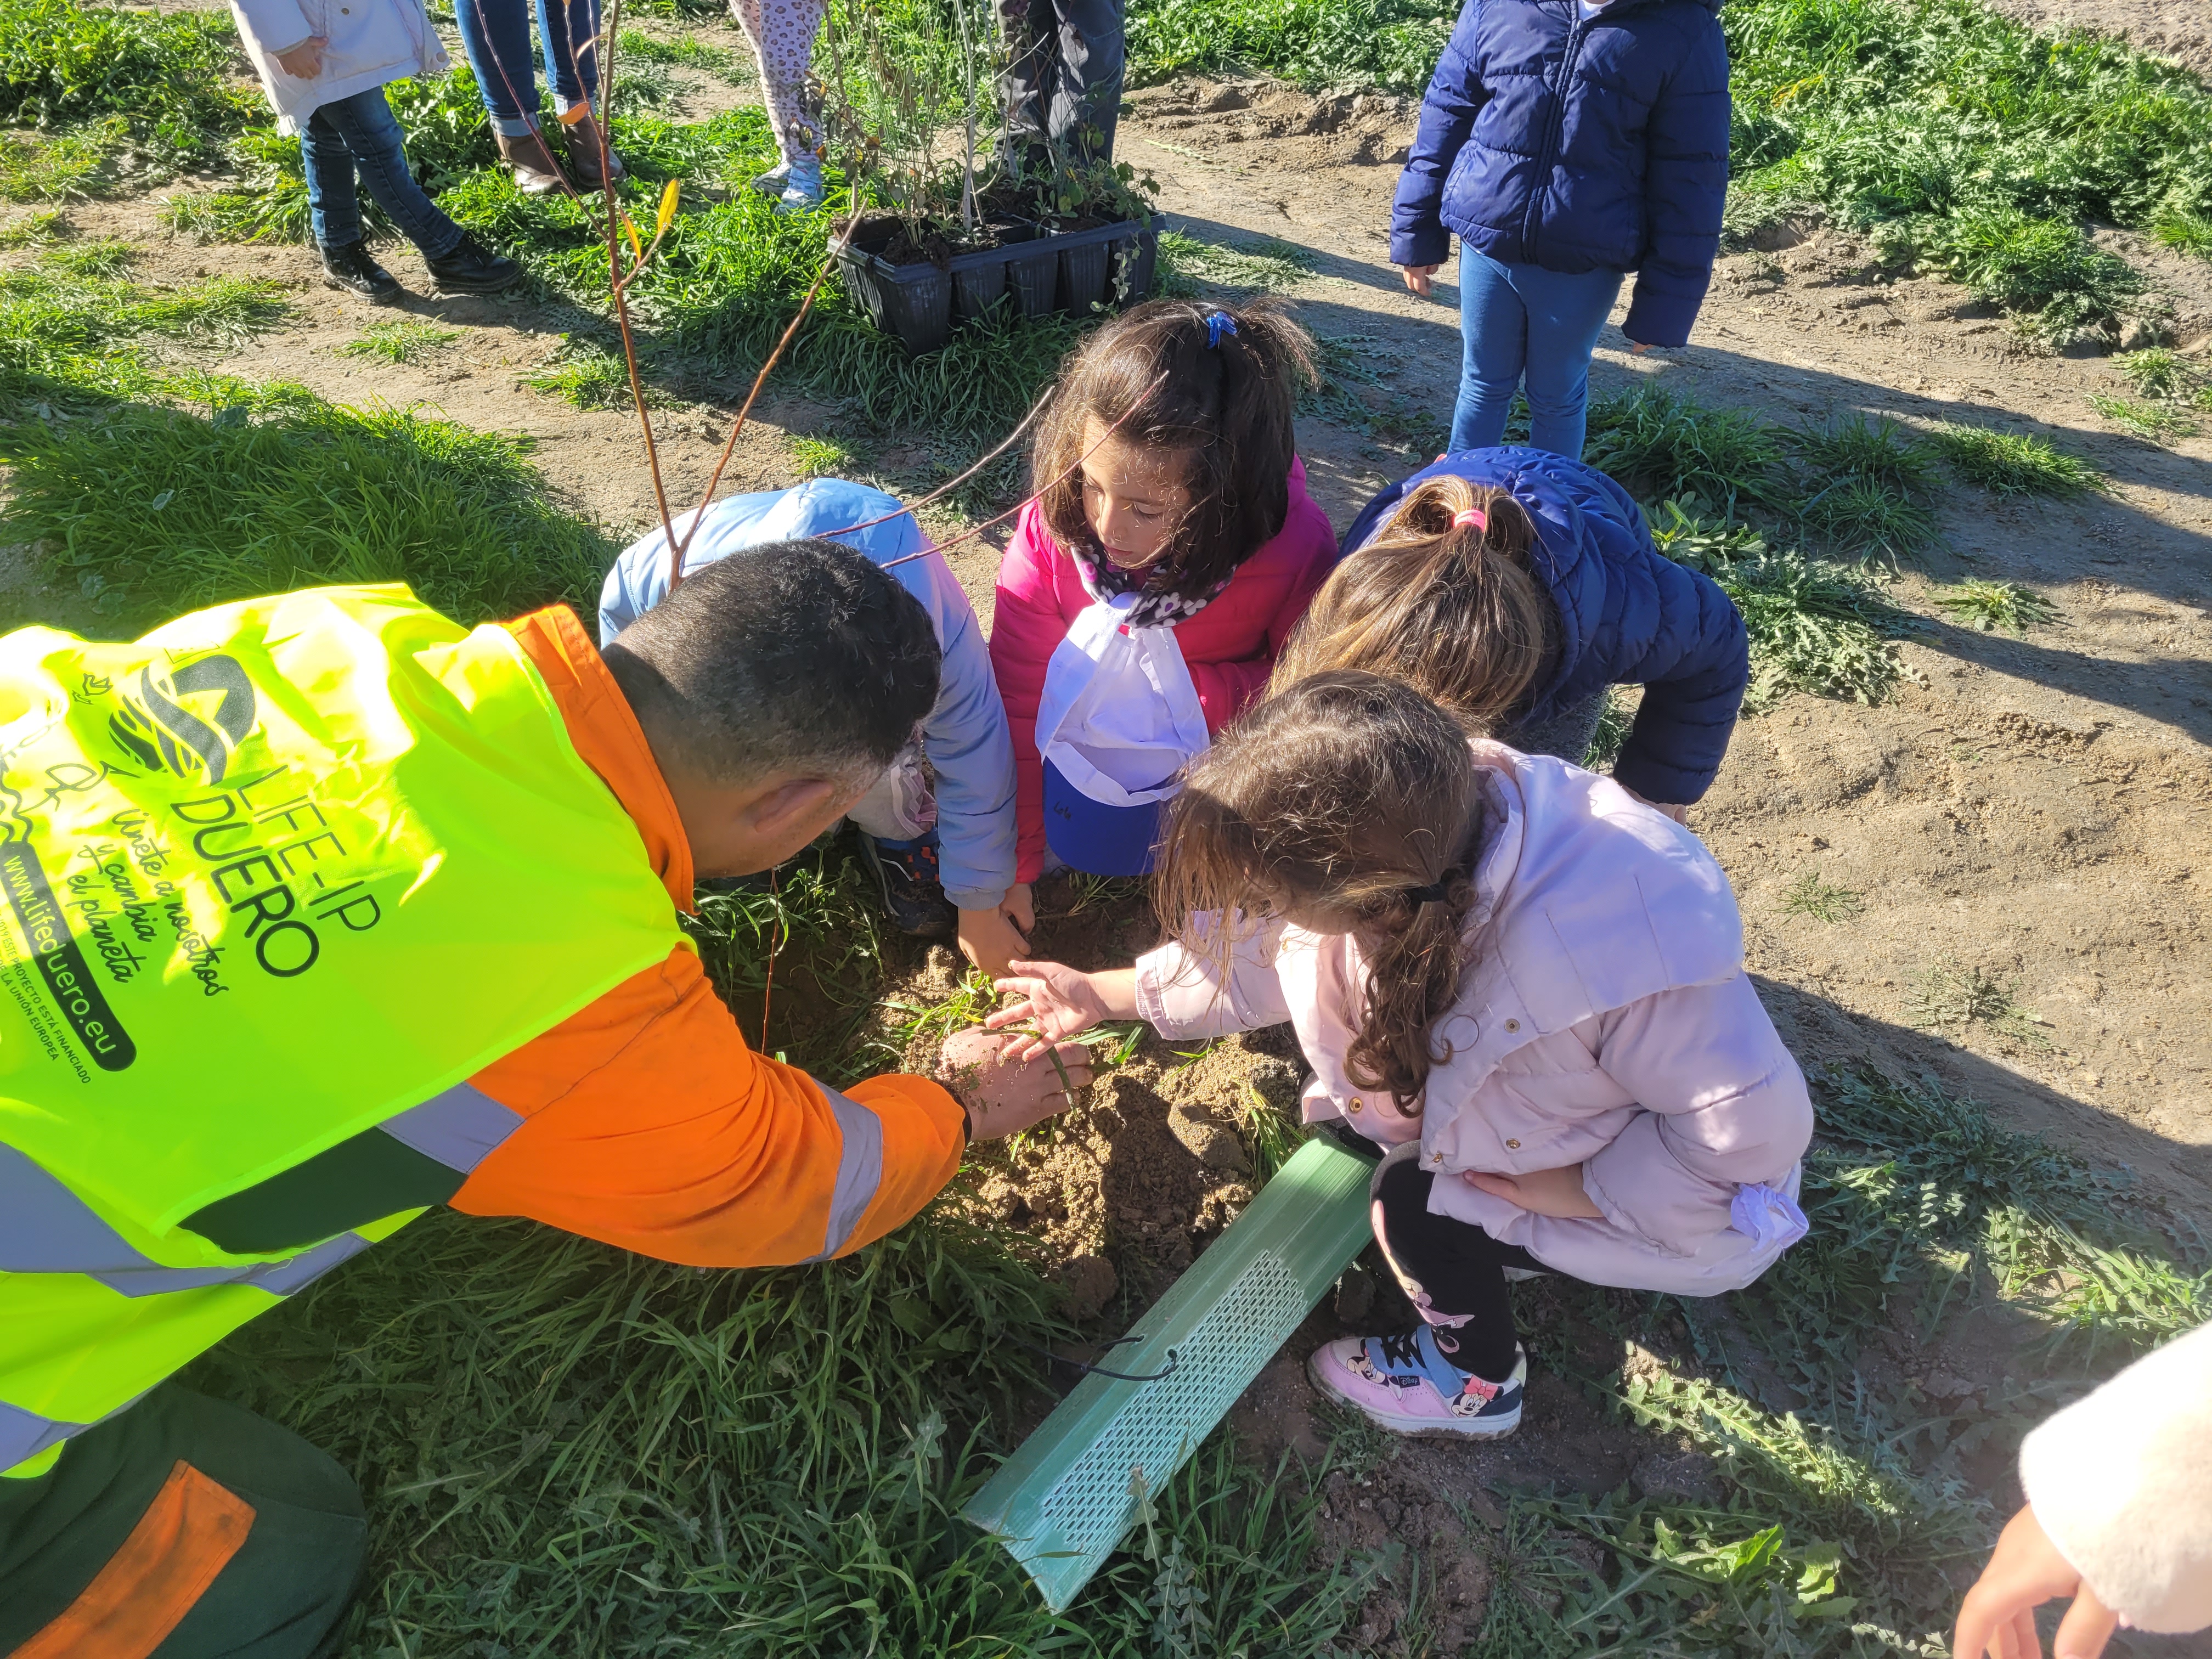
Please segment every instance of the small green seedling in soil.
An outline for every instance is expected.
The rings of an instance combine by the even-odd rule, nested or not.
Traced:
[[[1936,592],[1933,604],[1978,631],[1990,632],[2001,627],[2016,634],[2023,634],[2028,627],[2054,623],[2059,614],[2054,605],[2033,590],[2019,583],[1971,578],[1953,587]]]
[[[1262,1183],[1272,1177],[1306,1139],[1305,1127],[1297,1118],[1274,1105],[1256,1086],[1248,1081],[1242,1085],[1234,1107],[1255,1179]]]
[[[811,477],[842,475],[854,468],[858,459],[854,450],[835,438],[807,436],[793,439],[792,445],[793,464],[802,477]]]
[[[1997,495],[2031,495],[2064,499],[2108,489],[2108,480],[2091,463],[2037,436],[1979,427],[1945,425],[1930,433],[1930,441],[1952,471],[1965,482]]]
[[[1823,923],[1834,924],[1851,919],[1863,908],[1863,896],[1859,891],[1824,880],[1817,869],[1802,872],[1784,893],[1782,908],[1785,915],[1804,915]]]
[[[2187,416],[2152,404],[2107,394],[2092,392],[2087,400],[2099,415],[2136,436],[2163,444],[2196,434],[2197,423]]]
[[[420,319],[410,319],[369,325],[360,337],[337,348],[343,355],[384,360],[397,364],[413,362],[441,353],[460,337],[458,331],[437,326]]]
[[[2017,981],[2004,981],[1980,965],[1962,969],[1954,963],[1940,963],[1923,970],[1914,984],[1909,1006],[1915,1023],[1922,1027],[1962,1034],[1972,1025],[1982,1024],[2000,1036],[2045,1050],[2054,1046],[2043,1030],[2051,1024],[2033,1012],[2023,1008],[2015,1000]]]
[[[2187,391],[2202,377],[2186,361],[2171,349],[2160,347],[2118,355],[2111,360],[2113,367],[2138,396],[2155,399],[2177,398]]]

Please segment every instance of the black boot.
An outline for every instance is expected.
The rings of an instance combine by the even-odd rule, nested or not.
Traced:
[[[510,258],[489,252],[466,233],[448,254],[425,261],[438,289],[459,293],[489,294],[504,290],[521,280],[524,269]]]
[[[324,247],[320,250],[327,285],[352,293],[376,303],[389,303],[402,295],[403,289],[397,279],[369,254],[365,241],[357,241],[337,247]]]

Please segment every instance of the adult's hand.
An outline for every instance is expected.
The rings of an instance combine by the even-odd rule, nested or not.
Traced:
[[[311,36],[292,47],[271,54],[278,64],[289,76],[302,80],[313,80],[320,75],[327,40],[325,37]]]
[[[1432,264],[1422,265],[1408,265],[1401,267],[1406,285],[1413,293],[1425,299],[1431,297],[1431,276],[1441,268],[1439,264]]]
[[[940,1072],[947,1085],[967,1109],[973,1139],[994,1139],[1024,1130],[1072,1105],[1069,1091],[1085,1088],[1091,1078],[1089,1051],[1079,1043],[1059,1045],[1057,1066],[1041,1044],[1034,1059],[1009,1059],[1003,1038],[977,1027],[949,1036],[941,1052]]]
[[[1465,1182],[1533,1213],[1564,1218],[1601,1218],[1603,1213],[1588,1196],[1583,1183],[1580,1164],[1563,1168],[1528,1172],[1516,1176],[1484,1172],[1463,1172]]]
[[[1964,1599],[1951,1648],[1955,1659],[2039,1659],[2042,1650],[2033,1610],[2046,1601],[2064,1595],[2074,1598],[2053,1641],[2056,1659],[2100,1659],[2117,1624],[2118,1616],[2106,1607],[2045,1533],[2031,1506],[2023,1506],[2004,1528],[1989,1565]]]

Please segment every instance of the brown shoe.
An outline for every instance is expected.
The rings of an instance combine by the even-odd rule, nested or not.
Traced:
[[[514,136],[495,131],[496,144],[503,161],[509,167],[518,189],[525,195],[539,196],[560,191],[566,181],[542,134],[534,130],[528,133]]]
[[[594,118],[586,113],[566,128],[566,139],[570,167],[580,185],[596,190],[603,185],[600,169],[600,131]],[[627,177],[627,172],[618,155],[609,147],[607,156],[611,176],[617,185]]]

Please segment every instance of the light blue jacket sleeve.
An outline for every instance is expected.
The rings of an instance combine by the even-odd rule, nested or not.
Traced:
[[[892,567],[891,574],[921,602],[932,619],[943,654],[939,697],[923,724],[927,755],[936,775],[941,878],[950,902],[963,909],[988,909],[1000,902],[1015,879],[1014,766],[1011,738],[983,635],[968,598],[941,555],[930,551]],[[866,486],[825,477],[787,490],[731,496],[709,505],[684,556],[687,574],[745,548],[866,526],[836,538],[884,565],[930,548],[918,525],[894,497]],[[602,646],[666,593],[668,546],[657,527],[623,551],[605,580],[599,611]]]

